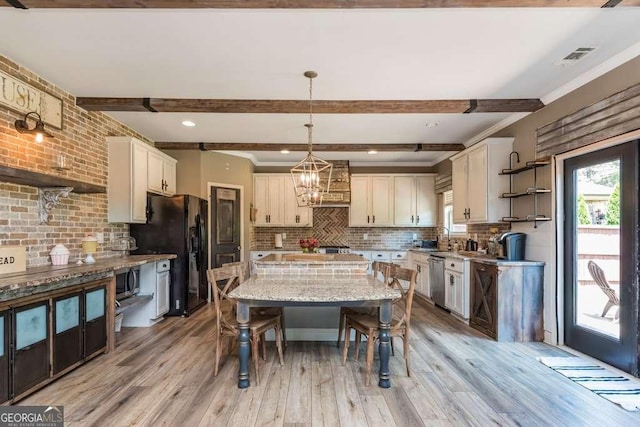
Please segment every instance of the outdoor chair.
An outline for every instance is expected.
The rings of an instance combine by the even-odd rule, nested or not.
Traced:
[[[605,317],[608,311],[614,306],[618,306],[618,309],[615,314],[614,319],[618,320],[619,316],[619,308],[620,302],[618,297],[615,292],[610,286],[607,281],[603,270],[593,261],[588,261],[588,269],[591,275],[604,294],[608,297],[608,301],[605,306],[601,315],[601,317]]]

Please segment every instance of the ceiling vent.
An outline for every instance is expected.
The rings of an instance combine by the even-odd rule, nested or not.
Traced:
[[[587,55],[596,49],[595,47],[579,47],[567,55],[561,60],[556,64],[561,65],[569,65],[574,64],[583,59]]]

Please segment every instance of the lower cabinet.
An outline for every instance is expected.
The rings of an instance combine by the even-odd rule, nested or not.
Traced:
[[[105,351],[107,347],[107,286],[110,280],[104,280],[44,294],[41,299],[34,302],[34,296],[23,302],[19,299],[3,303],[0,313],[0,403],[14,401],[21,398],[95,355]]]
[[[58,297],[53,300],[53,373],[56,374],[83,360],[83,320],[82,316],[83,310],[83,294],[80,292],[73,295]]]
[[[13,396],[17,396],[36,386],[50,377],[50,341],[49,318],[49,301],[47,300],[14,309],[13,317],[14,321],[12,344],[14,349],[13,358]]]
[[[10,366],[9,362],[10,332],[10,328],[11,320],[9,311],[0,312],[0,404],[9,400],[9,394],[10,386],[9,382],[10,374],[9,368]]]
[[[465,318],[468,316],[465,309],[466,302],[464,296],[464,274],[462,273],[449,270],[445,270],[444,274],[445,276],[445,306],[451,311]]]
[[[426,298],[431,298],[430,284],[429,279],[429,264],[426,262],[418,261],[415,268],[418,273],[416,287],[416,291]]]
[[[469,324],[476,329],[497,340],[509,342],[518,341],[542,341],[544,337],[543,324],[543,263],[532,262],[528,264],[519,262],[512,263],[506,262],[494,265],[477,262],[471,262],[471,315]]]

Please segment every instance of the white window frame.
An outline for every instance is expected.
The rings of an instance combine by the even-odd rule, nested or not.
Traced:
[[[467,224],[457,224],[453,223],[453,190],[443,192],[443,224],[450,232],[451,237],[462,237],[466,236],[467,232]]]

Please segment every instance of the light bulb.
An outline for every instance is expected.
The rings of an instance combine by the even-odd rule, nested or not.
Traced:
[[[42,143],[44,141],[44,137],[42,133],[38,132],[37,134],[36,132],[35,141],[37,143]]]

